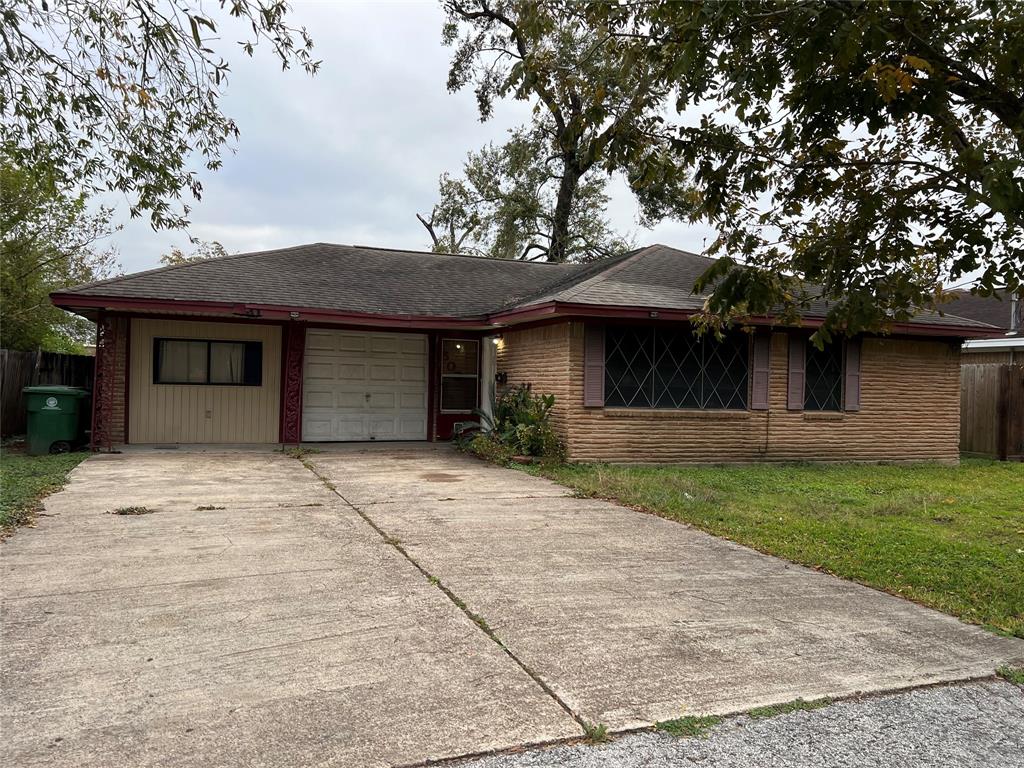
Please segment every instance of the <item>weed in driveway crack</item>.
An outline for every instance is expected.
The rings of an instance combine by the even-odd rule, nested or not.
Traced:
[[[128,506],[115,509],[110,514],[122,516],[137,516],[151,514],[157,511],[147,507],[141,506]]]
[[[399,539],[390,535],[365,512],[343,496],[331,482],[318,471],[314,463],[300,450],[286,454],[296,459],[370,526],[385,542],[396,550],[451,602],[461,611],[551,698],[576,722],[590,742],[607,740],[607,728],[602,724],[590,724],[578,714],[532,669],[512,651],[508,647],[484,617],[472,611],[465,602],[436,576],[428,571],[406,550]]]

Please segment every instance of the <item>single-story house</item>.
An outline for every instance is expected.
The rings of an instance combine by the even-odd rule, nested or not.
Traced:
[[[1000,365],[1004,364],[1017,365],[1024,364],[1024,290],[1016,293],[997,291],[989,296],[974,295],[967,291],[953,291],[954,300],[947,304],[948,311],[959,316],[984,322],[1002,330],[1004,335],[996,338],[967,339],[962,347],[964,364]]]
[[[770,317],[750,319],[754,332],[732,331],[722,340],[693,334],[689,321],[704,305],[692,286],[711,260],[658,244],[585,265],[535,263],[319,243],[172,266],[84,285],[52,294],[54,304],[98,322],[93,434],[96,444],[290,443],[322,441],[445,440],[456,424],[490,402],[495,388],[522,384],[555,396],[554,423],[572,459],[632,462],[704,462],[782,460],[958,460],[960,347],[964,339],[1002,333],[984,322],[924,312],[907,323],[894,323],[886,335],[856,336],[817,350],[807,339],[822,317],[810,314],[799,328],[778,327]]]

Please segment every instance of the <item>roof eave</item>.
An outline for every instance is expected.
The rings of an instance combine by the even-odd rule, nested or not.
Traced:
[[[653,306],[636,306],[581,304],[553,301],[536,305],[518,308],[490,315],[489,319],[493,325],[514,325],[559,317],[599,317],[624,320],[651,319],[670,320],[688,320],[698,314],[700,310],[669,309]],[[1003,336],[1005,331],[995,328],[972,327],[944,323],[891,323],[886,332],[893,334],[953,338],[991,338]],[[747,323],[757,326],[795,327],[780,325],[775,317],[766,315],[747,317]],[[799,327],[808,328],[819,328],[823,323],[825,318],[804,317]]]
[[[81,309],[93,313],[100,311],[131,313],[166,313],[199,314],[208,316],[243,317],[264,320],[291,320],[398,328],[413,327],[418,329],[485,328],[489,325],[484,315],[467,317],[381,313],[352,312],[311,307],[247,303],[196,301],[165,299],[139,299],[56,292],[49,295],[53,304],[65,310],[81,314]]]

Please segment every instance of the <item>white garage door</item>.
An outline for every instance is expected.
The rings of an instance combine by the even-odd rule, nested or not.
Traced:
[[[427,336],[415,334],[381,333],[308,329],[306,337],[304,364],[302,436],[304,441],[422,440],[427,439]]]

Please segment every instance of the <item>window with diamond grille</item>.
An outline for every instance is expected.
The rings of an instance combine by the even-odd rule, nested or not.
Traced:
[[[611,326],[606,329],[605,358],[605,405],[611,407],[679,409],[747,409],[749,341],[744,333],[732,333],[719,342],[710,333],[698,337],[687,328],[677,330],[636,326]]]
[[[842,344],[836,343],[826,345],[824,349],[820,350],[809,342],[806,353],[805,394],[804,409],[810,411],[840,411],[842,406],[843,368],[842,354],[843,350]]]

